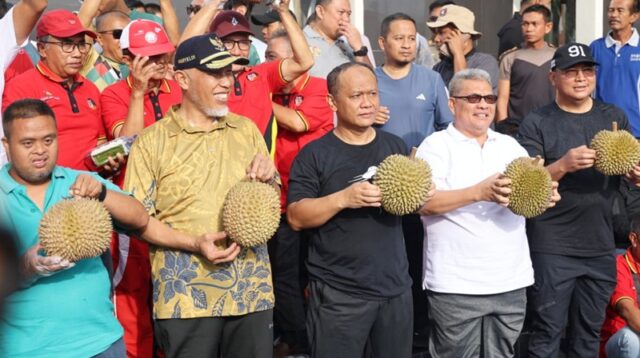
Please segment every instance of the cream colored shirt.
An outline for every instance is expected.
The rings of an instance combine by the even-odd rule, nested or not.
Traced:
[[[231,113],[217,123],[210,132],[189,126],[184,119],[177,116],[175,106],[167,114],[165,118],[146,129],[134,143],[128,161],[125,186],[146,208],[151,215],[178,231],[192,235],[198,235],[223,231],[221,214],[224,198],[231,187],[246,176],[245,170],[257,153],[268,154],[265,142],[260,132],[251,120]],[[151,256],[153,287],[154,317],[158,319],[233,316],[271,309],[274,304],[270,265],[266,245],[253,248],[243,248],[234,262],[216,265],[198,255],[151,246]]]

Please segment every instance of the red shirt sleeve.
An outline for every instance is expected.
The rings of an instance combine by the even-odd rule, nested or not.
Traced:
[[[329,106],[327,100],[328,91],[325,79],[310,77],[309,82],[301,94],[303,97],[300,105],[294,108],[306,123],[308,133],[326,127],[329,131],[333,126],[333,112]],[[296,97],[294,96],[293,101],[295,106]]]
[[[20,99],[33,97],[25,91],[21,83],[26,82],[21,79],[26,78],[25,74],[14,77],[10,82],[8,82],[5,86],[3,93],[2,104],[2,112],[11,104],[16,101]]]
[[[110,139],[114,139],[114,129],[125,122],[128,112],[128,105],[129,103],[128,98],[123,98],[121,92],[123,92],[120,82],[118,82],[106,88],[105,88],[100,97],[100,101],[102,113],[102,120],[107,133],[107,137]],[[130,94],[126,93],[127,97]]]
[[[280,89],[288,83],[282,76],[282,65],[284,62],[284,60],[277,61],[272,61],[263,63],[250,68],[254,71],[265,77],[271,93],[279,92]]]
[[[617,282],[610,300],[611,307],[615,309],[616,303],[621,299],[626,298],[631,298],[634,302],[637,301],[637,295],[634,284],[633,279],[633,274],[630,269],[627,263],[624,255],[617,256],[617,278],[616,280]]]

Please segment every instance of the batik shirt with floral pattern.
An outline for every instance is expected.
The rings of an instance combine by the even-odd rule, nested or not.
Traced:
[[[185,120],[179,117],[174,108],[169,111],[164,119],[149,127],[135,141],[128,160],[125,186],[146,208],[150,214],[179,232],[198,236],[203,234],[223,231],[221,220],[223,201],[229,189],[246,176],[245,170],[257,153],[268,154],[264,139],[252,121],[231,113],[216,123],[213,129],[207,131],[189,126]],[[237,258],[230,263],[212,264],[200,255],[151,246],[154,315],[156,319],[210,317],[241,315],[273,308],[274,302],[270,265],[266,244],[253,248],[243,248]]]

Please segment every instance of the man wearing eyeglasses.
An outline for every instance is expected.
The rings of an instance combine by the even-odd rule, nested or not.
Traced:
[[[533,271],[528,248],[524,217],[516,215],[508,209],[511,181],[502,174],[511,161],[520,157],[528,157],[526,150],[514,139],[489,129],[495,114],[497,97],[492,91],[491,78],[486,71],[478,69],[466,69],[455,73],[449,85],[449,106],[454,115],[453,123],[445,130],[436,132],[424,140],[418,149],[417,157],[424,159],[431,165],[436,192],[420,211],[425,231],[424,240],[424,267],[423,286],[427,291],[429,303],[429,316],[433,324],[430,331],[429,350],[432,357],[470,357],[482,356],[509,357],[514,355],[514,345],[523,326],[526,306],[526,287],[534,284]],[[548,206],[552,206],[560,198],[555,190]]]
[[[81,74],[96,85],[101,92],[108,86],[128,76],[129,71],[128,67],[124,64],[122,52],[120,45],[120,39],[124,28],[130,21],[129,16],[121,11],[114,10],[99,15],[96,20],[97,43],[101,45],[102,51],[101,55],[95,48],[91,49],[85,61]]]
[[[282,0],[276,9],[291,40],[293,57],[265,63],[251,67],[233,65],[234,83],[229,100],[229,106],[231,111],[249,118],[255,123],[262,134],[272,157],[275,153],[275,139],[277,131],[277,127],[272,106],[271,93],[277,93],[283,87],[303,74],[313,65],[313,57],[301,29],[289,11],[289,0]],[[248,20],[240,13],[233,11],[223,11],[217,14],[220,1],[213,1],[203,7],[192,19],[183,33],[182,39],[207,32],[215,33],[221,40],[226,49],[234,56],[248,59],[251,42],[250,38],[252,34]],[[215,16],[214,22],[210,20]]]
[[[536,283],[528,293],[532,333],[529,340],[529,357],[558,357],[561,333],[568,327],[569,357],[594,357],[599,348],[600,332],[605,316],[605,310],[616,282],[615,252],[612,213],[615,194],[619,189],[621,176],[605,176],[593,168],[596,152],[588,147],[594,135],[601,130],[611,130],[612,122],[616,122],[620,130],[630,130],[627,118],[621,109],[592,98],[596,83],[596,64],[588,46],[580,43],[570,43],[557,49],[552,60],[550,78],[556,92],[555,101],[529,114],[520,125],[518,139],[531,156],[543,156],[553,180],[559,181],[559,190],[563,198],[556,207],[526,222]],[[629,182],[636,185],[640,180],[640,167],[636,166],[627,176]]]
[[[59,148],[58,165],[80,170],[92,170],[90,160],[85,160],[89,151],[106,140],[104,127],[100,115],[99,90],[95,85],[79,74],[86,56],[92,45],[86,41],[86,36],[96,38],[95,33],[83,27],[78,17],[68,10],[59,9],[45,13],[36,27],[38,49],[41,59],[35,68],[16,77],[6,86],[3,98],[3,109],[18,99],[31,98],[39,99],[47,103],[53,110],[56,115],[59,134]]]

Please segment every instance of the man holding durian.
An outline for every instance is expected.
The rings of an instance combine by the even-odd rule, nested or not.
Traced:
[[[556,101],[529,114],[523,121],[519,130],[518,139],[531,156],[543,156],[553,179],[558,181],[562,199],[557,206],[526,223],[536,284],[529,289],[529,308],[532,315],[532,333],[529,343],[529,356],[534,357],[550,357],[559,355],[560,337],[567,326],[566,336],[569,343],[569,356],[584,357],[593,356],[599,349],[600,331],[605,315],[605,310],[616,281],[615,249],[612,222],[613,201],[624,175],[632,184],[640,183],[640,149],[637,142],[628,132],[630,128],[627,118],[621,109],[592,98],[596,83],[596,65],[589,46],[578,43],[570,43],[557,49],[552,60],[549,78],[556,91]]]

